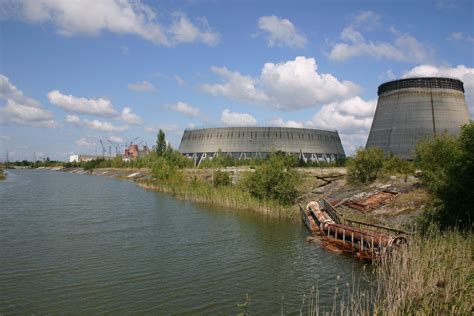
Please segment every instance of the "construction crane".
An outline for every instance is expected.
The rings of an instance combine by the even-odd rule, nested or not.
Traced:
[[[104,145],[102,140],[100,138],[100,142],[102,149],[102,157],[104,157],[106,152],[106,149]]]
[[[131,145],[132,145],[135,140],[139,139],[139,137],[134,137],[136,138],[132,139],[127,147]]]
[[[113,142],[109,139],[106,140],[115,148],[115,154],[118,155],[119,155],[120,149],[120,144]]]

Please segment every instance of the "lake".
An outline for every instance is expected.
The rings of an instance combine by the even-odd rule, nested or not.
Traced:
[[[306,240],[308,234],[302,224],[266,218],[256,214],[209,207],[178,200],[168,195],[139,188],[132,182],[102,177],[41,170],[8,170],[8,179],[0,182],[0,314],[136,313],[194,315],[234,315],[243,310],[236,305],[244,302],[247,292],[250,299],[249,314],[299,314],[303,294],[309,292],[312,286],[318,286],[322,307],[331,310],[335,287],[344,287],[354,279],[358,281],[366,274],[363,262],[348,256],[331,253]]]

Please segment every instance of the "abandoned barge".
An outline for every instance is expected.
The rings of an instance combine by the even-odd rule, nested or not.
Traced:
[[[393,248],[407,242],[406,236],[410,233],[383,226],[375,225],[346,219],[338,213],[334,207],[326,200],[324,199],[319,202],[313,201],[309,203],[305,210],[300,206],[303,222],[313,236],[308,239],[320,242],[323,247],[329,250],[333,251],[349,253],[361,259],[376,260],[384,258]]]

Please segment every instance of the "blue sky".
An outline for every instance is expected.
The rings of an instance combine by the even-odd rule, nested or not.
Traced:
[[[178,147],[183,130],[187,128],[244,125],[305,127],[339,130],[347,155],[365,144],[376,104],[378,85],[386,81],[411,76],[447,76],[461,79],[465,85],[468,105],[472,118],[474,113],[474,33],[472,1],[160,1],[104,0],[98,1],[33,0],[29,1],[0,1],[0,160],[4,160],[7,149],[11,159],[51,158],[65,160],[73,153],[100,153],[100,140],[109,139],[123,145],[136,137],[149,145],[155,144],[157,129],[164,129],[174,148]]]

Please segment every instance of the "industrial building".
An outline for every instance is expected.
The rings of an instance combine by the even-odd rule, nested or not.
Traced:
[[[104,157],[96,155],[80,154],[71,154],[69,158],[69,162],[85,162],[94,160],[102,158],[104,158]]]
[[[383,149],[386,154],[393,154],[405,159],[412,159],[416,145],[422,138],[430,138],[440,134],[447,133],[453,135],[459,135],[461,126],[469,122],[469,114],[465,99],[463,83],[457,79],[433,77],[402,79],[384,83],[378,87],[378,102],[372,125],[367,142],[366,148],[378,146]]]
[[[273,127],[227,127],[225,128],[208,128],[202,129],[186,130],[183,134],[179,148],[179,152],[188,157],[193,159],[198,165],[202,159],[212,159],[219,153],[230,156],[237,159],[242,159],[258,157],[267,157],[271,152],[278,151],[282,151],[288,154],[296,155],[300,158],[306,161],[333,161],[340,157],[346,157],[337,131],[332,131],[312,129]]]

